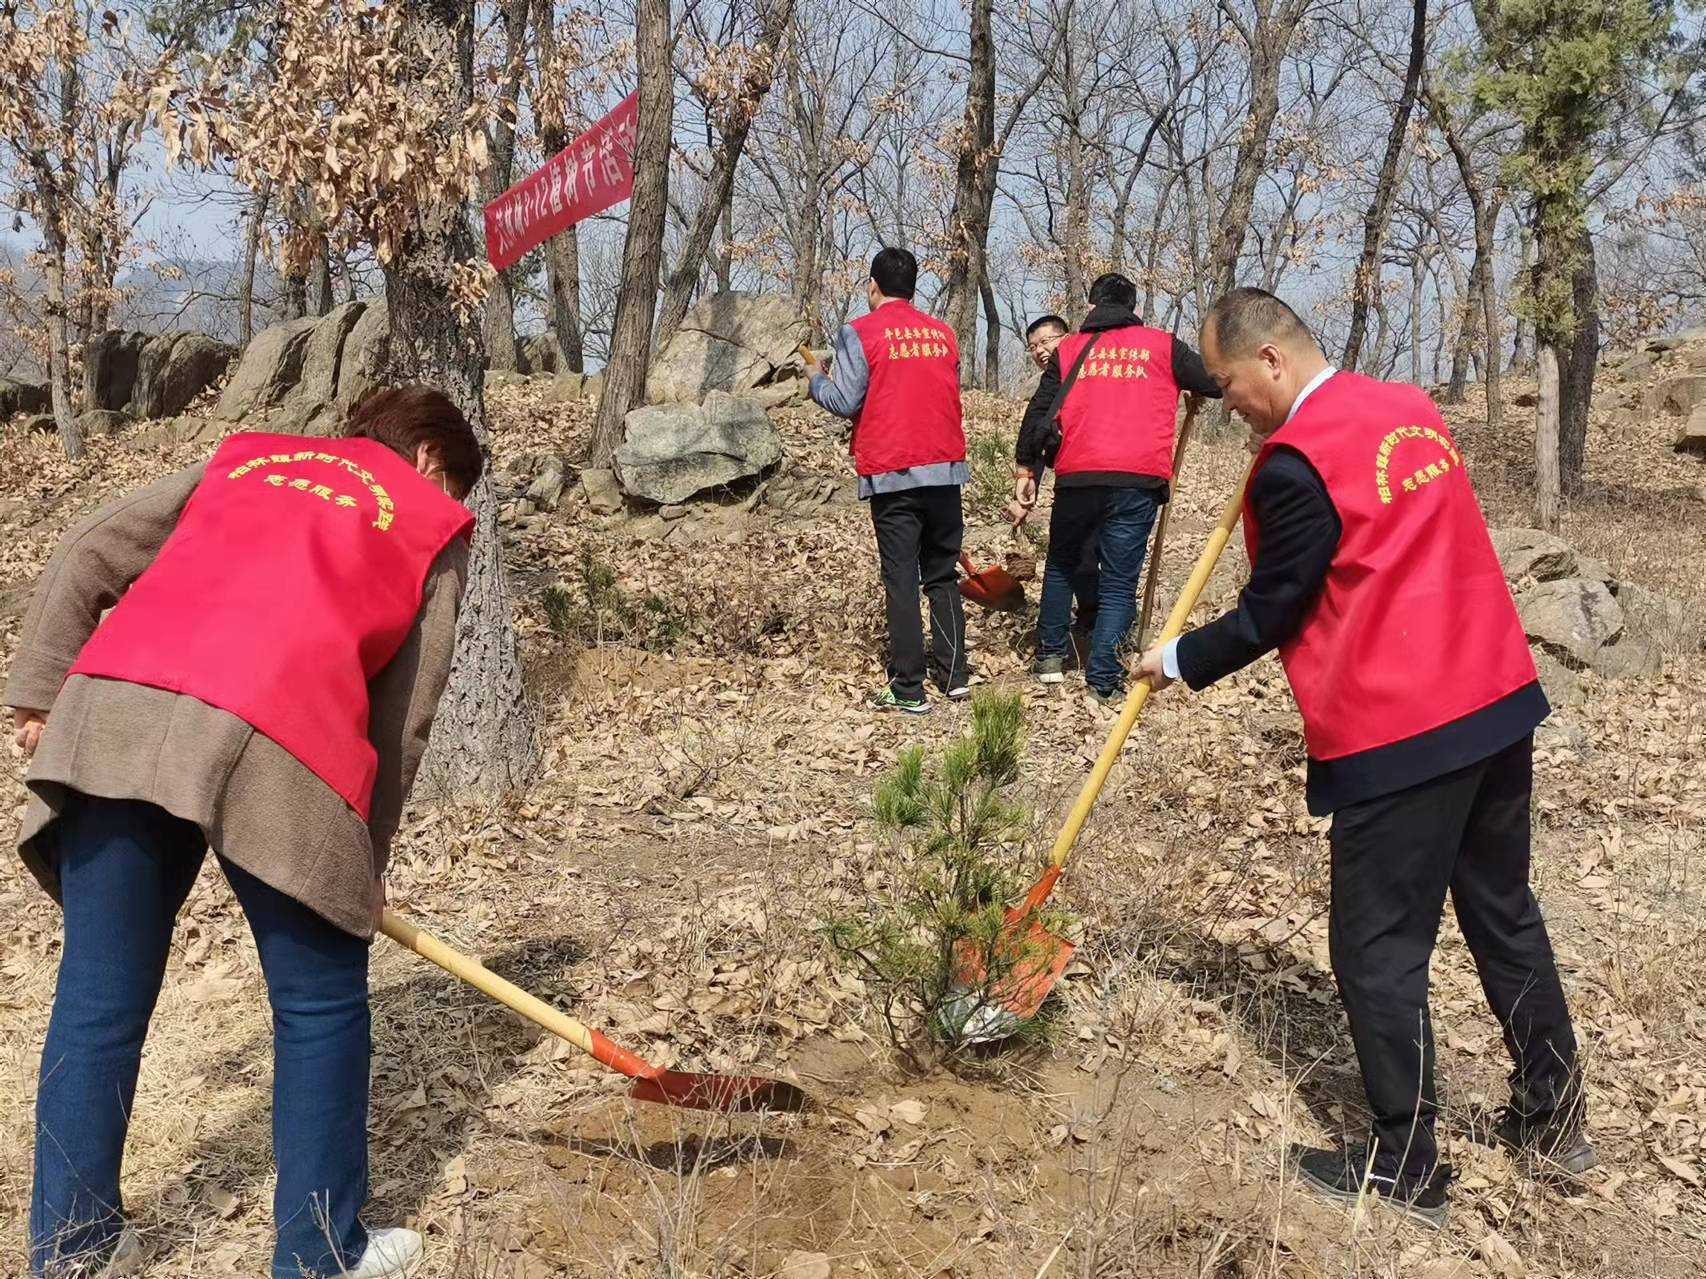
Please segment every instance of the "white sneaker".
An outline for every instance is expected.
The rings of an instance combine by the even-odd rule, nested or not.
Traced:
[[[354,1268],[343,1271],[339,1279],[389,1279],[406,1274],[421,1259],[424,1249],[423,1237],[415,1231],[405,1228],[397,1227],[370,1231],[366,1248],[359,1263]]]

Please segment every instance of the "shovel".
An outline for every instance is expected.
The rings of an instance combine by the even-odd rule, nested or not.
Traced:
[[[1016,611],[1024,607],[1024,593],[1022,585],[1004,566],[995,565],[980,571],[976,569],[968,554],[962,551],[959,562],[966,575],[959,583],[959,590],[963,598],[993,611]]]
[[[472,958],[461,953],[388,909],[383,912],[381,932],[550,1032],[571,1043],[606,1066],[634,1080],[628,1094],[637,1100],[686,1108],[724,1112],[799,1111],[810,1106],[808,1095],[788,1082],[755,1076],[731,1076],[671,1071],[653,1065],[497,975]]]
[[[1180,429],[1172,462],[1173,492],[1169,494],[1169,500],[1161,507],[1154,536],[1147,577],[1136,634],[1137,645],[1140,651],[1144,648],[1153,611],[1162,555],[1172,503],[1172,497],[1176,496],[1177,478],[1181,472],[1185,451],[1202,401],[1200,396],[1193,394],[1188,397],[1185,418]]]
[[[956,992],[944,1004],[944,1019],[958,1028],[963,1043],[980,1043],[1005,1038],[1036,1013],[1063,971],[1074,949],[1071,943],[1044,928],[1038,914],[1059,880],[1068,856],[1107,777],[1152,690],[1149,680],[1135,680],[1092,770],[1057,837],[1044,872],[1019,905],[1007,911],[1003,934],[989,951],[1012,960],[1011,971],[987,989],[987,972],[977,948],[961,947]],[[1180,635],[1240,516],[1249,474],[1247,470],[1225,507],[1157,640],[1163,644]]]

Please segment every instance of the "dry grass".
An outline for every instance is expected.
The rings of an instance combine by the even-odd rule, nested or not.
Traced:
[[[1586,704],[1558,712],[1539,735],[1535,870],[1590,1063],[1592,1130],[1607,1163],[1577,1186],[1540,1186],[1471,1134],[1502,1093],[1503,1053],[1460,937],[1448,922],[1433,971],[1447,1150],[1461,1175],[1450,1226],[1438,1234],[1309,1201],[1282,1174],[1285,1145],[1360,1130],[1359,1080],[1326,964],[1324,838],[1301,806],[1301,736],[1277,666],[1267,661],[1207,694],[1159,696],[1110,782],[1062,891],[1084,928],[1051,1040],[957,1076],[905,1074],[872,1036],[865,992],[832,965],[812,927],[832,905],[857,905],[890,871],[866,807],[873,782],[908,740],[938,746],[964,729],[966,711],[942,706],[929,721],[882,719],[857,708],[879,679],[880,598],[866,512],[840,499],[800,516],[759,503],[648,541],[574,503],[511,532],[519,624],[550,729],[546,776],[526,796],[478,808],[419,798],[403,835],[393,890],[405,909],[514,979],[670,1065],[786,1073],[823,1103],[810,1116],[728,1120],[632,1108],[597,1068],[392,946],[375,951],[374,1222],[411,1221],[430,1239],[425,1279],[530,1279],[558,1275],[750,1277],[877,1276],[1487,1276],[1556,1275],[1667,1279],[1706,1270],[1706,908],[1706,659],[1675,650],[1659,679],[1616,684],[1588,676]],[[192,892],[147,1051],[125,1176],[127,1207],[158,1248],[157,1277],[261,1272],[269,1243],[268,1022],[252,945],[216,870]],[[1565,536],[1627,577],[1706,607],[1706,508],[1680,494],[1702,469],[1626,418],[1613,396],[1594,426],[1588,491],[1571,509]],[[35,1066],[55,972],[57,911],[17,869],[1,880],[0,1274],[22,1273]],[[0,439],[0,592],[28,585],[66,524],[99,501],[193,454],[134,454],[102,440],[73,468],[45,440]],[[1024,680],[1026,618],[976,616],[970,633],[978,672],[1026,697],[1026,796],[1047,830],[1064,812],[1106,727],[1075,699]],[[687,622],[662,653],[554,637],[542,592],[591,556],[629,598],[670,600]],[[1234,444],[1203,444],[1183,476],[1163,597],[1172,594],[1243,459]],[[1493,440],[1470,405],[1453,416],[1494,522],[1525,523],[1523,422]],[[586,422],[518,387],[497,398],[498,458],[584,445]],[[782,419],[793,467],[845,487],[844,459],[813,413]],[[1007,535],[992,516],[969,530],[974,560],[997,558]],[[1009,429],[1017,408],[976,397],[974,431]],[[1234,592],[1243,566],[1235,548],[1212,583],[1204,614]]]

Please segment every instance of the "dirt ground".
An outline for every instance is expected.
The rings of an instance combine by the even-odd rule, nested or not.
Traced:
[[[1503,1100],[1503,1049],[1455,925],[1447,923],[1433,970],[1446,1154],[1459,1173],[1449,1225],[1437,1233],[1311,1202],[1281,1170],[1287,1143],[1361,1131],[1361,1087],[1327,964],[1324,824],[1304,814],[1302,734],[1277,664],[1270,658],[1203,695],[1172,689],[1154,699],[1092,818],[1061,891],[1083,929],[1048,1037],[950,1073],[909,1074],[890,1053],[860,982],[836,966],[818,925],[884,885],[895,854],[869,820],[872,784],[907,742],[945,743],[967,727],[969,709],[940,702],[931,718],[880,717],[860,704],[880,682],[881,618],[874,549],[830,420],[812,410],[780,414],[789,457],[772,487],[681,518],[595,516],[575,492],[552,514],[512,512],[505,531],[520,628],[545,740],[545,773],[527,794],[480,806],[417,794],[392,867],[396,904],[521,984],[668,1065],[775,1072],[799,1082],[820,1104],[808,1115],[733,1119],[636,1106],[582,1057],[382,939],[374,952],[373,1223],[411,1223],[428,1236],[427,1279],[592,1276],[940,1279],[947,1276],[1699,1276],[1706,1264],[1706,654],[1669,652],[1661,677],[1619,683],[1586,676],[1586,702],[1557,710],[1537,739],[1536,874],[1588,1060],[1592,1131],[1605,1165],[1571,1186],[1541,1186],[1473,1137],[1476,1121]],[[149,1276],[260,1275],[270,1249],[270,1025],[254,950],[228,889],[211,863],[189,901],[144,1061],[125,1173],[125,1205],[156,1251]],[[1606,381],[1589,445],[1588,490],[1569,510],[1564,537],[1624,575],[1706,610],[1706,474]],[[57,966],[58,912],[10,858],[0,893],[0,1274],[23,1273],[35,1072]],[[9,652],[32,580],[67,524],[105,498],[198,457],[196,450],[101,440],[73,467],[43,438],[0,439],[0,650]],[[1024,694],[1026,795],[1044,849],[1107,729],[1074,682],[1047,690],[1026,679],[1031,615],[973,615],[969,638],[979,679]],[[1531,414],[1517,407],[1496,436],[1477,400],[1448,413],[1494,524],[1527,524]],[[496,455],[509,497],[537,454],[582,455],[587,415],[522,385],[492,393]],[[1170,599],[1245,459],[1236,441],[1197,444],[1183,472],[1161,593]],[[978,395],[967,401],[974,436],[1011,435],[1019,407]],[[980,564],[1014,549],[987,504],[973,512],[969,542]],[[1198,618],[1230,598],[1246,566],[1234,540]],[[15,767],[0,794],[22,809]]]

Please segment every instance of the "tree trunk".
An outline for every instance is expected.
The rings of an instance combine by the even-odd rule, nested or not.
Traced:
[[[992,392],[998,392],[1001,384],[1000,360],[1002,328],[995,294],[986,275],[980,283],[980,291],[983,304],[986,332],[984,375],[984,387]]]
[[[548,293],[551,301],[551,330],[556,341],[559,370],[574,373],[584,373],[578,242],[578,228],[572,226],[544,243]],[[550,0],[542,0],[532,5],[541,74],[551,74],[555,69],[555,4]],[[545,156],[554,156],[570,142],[569,134],[559,109],[540,121],[541,145]],[[536,93],[534,104],[535,116],[541,116],[541,104]],[[560,98],[548,99],[560,107]]]
[[[47,313],[49,333],[49,377],[52,412],[67,458],[72,461],[80,460],[83,452],[83,441],[79,423],[74,411],[70,382],[69,353],[66,290],[65,241],[54,216],[49,232]]]
[[[1538,350],[1538,387],[1536,417],[1536,527],[1556,534],[1560,521],[1560,479],[1559,434],[1560,418],[1559,389],[1559,351],[1549,342],[1542,342]]]
[[[240,295],[239,347],[246,347],[253,336],[253,306],[255,275],[263,229],[272,188],[272,180],[269,175],[263,179],[255,194],[246,238],[243,274]]]
[[[469,499],[477,520],[459,626],[457,658],[434,723],[422,775],[442,793],[503,791],[525,785],[536,771],[539,751],[534,713],[525,695],[496,520],[496,503],[489,470]],[[451,301],[450,282],[455,265],[479,261],[479,252],[465,202],[422,203],[392,262],[384,267],[390,324],[388,376],[395,381],[427,381],[444,392],[464,411],[485,444],[487,437],[484,397],[484,355],[477,327],[461,322]],[[410,0],[409,19],[426,58],[459,68],[461,102],[444,106],[465,108],[472,96],[473,0]],[[442,113],[454,120],[461,112],[450,108]]]
[[[956,165],[954,202],[948,221],[948,269],[945,281],[944,317],[958,335],[961,385],[976,385],[976,331],[979,282],[985,273],[985,258],[993,192],[993,174],[985,172],[995,168],[995,58],[992,28],[992,0],[970,0],[970,63],[960,147]]]
[[[1483,358],[1483,374],[1490,426],[1495,430],[1502,427],[1503,411],[1499,311],[1496,279],[1493,268],[1493,238],[1498,217],[1498,202],[1477,204],[1475,211],[1476,257],[1481,269],[1479,289],[1482,306],[1482,336],[1485,346]]]
[[[1281,0],[1277,13],[1272,0],[1258,0],[1256,22],[1249,34],[1249,104],[1236,159],[1231,187],[1218,224],[1218,232],[1212,252],[1214,295],[1220,297],[1235,285],[1242,248],[1248,228],[1258,182],[1265,168],[1273,125],[1278,113],[1280,75],[1300,13],[1296,0]]]
[[[1349,332],[1341,362],[1343,368],[1353,371],[1357,368],[1366,331],[1369,293],[1377,285],[1382,246],[1395,200],[1399,161],[1407,140],[1408,125],[1425,59],[1427,17],[1425,0],[1414,0],[1409,56],[1402,90],[1372,201],[1365,216],[1362,255],[1353,278],[1353,293]]]
[[[1587,427],[1600,344],[1596,257],[1591,236],[1585,229],[1580,232],[1571,264],[1571,286],[1574,329],[1565,362],[1560,370],[1559,460],[1562,491],[1569,496],[1580,492],[1584,475]]]
[[[552,305],[552,327],[558,351],[559,369],[573,374],[585,371],[581,316],[578,229],[572,226],[547,242],[545,248],[547,283]]]
[[[734,233],[733,228],[732,198],[724,202],[721,218],[721,247],[715,261],[715,266],[719,290],[727,292],[732,288],[732,268]]]
[[[622,283],[617,298],[609,360],[595,419],[591,456],[592,466],[607,467],[621,439],[625,415],[643,401],[648,365],[667,210],[668,171],[674,95],[670,56],[671,0],[638,0],[636,53],[639,90],[634,185],[623,252]]]
[[[725,128],[706,183],[704,196],[685,239],[677,263],[667,279],[658,318],[656,343],[659,349],[667,346],[686,314],[718,224],[727,215],[736,171],[743,153],[752,122],[771,86],[774,50],[779,49],[793,18],[794,0],[772,0],[764,18],[754,68]]]
[[[523,73],[530,0],[506,0],[499,6],[505,30],[505,70],[490,138],[490,163],[484,179],[485,198],[490,201],[511,185],[514,171],[515,125]],[[514,283],[516,266],[497,272],[485,302],[483,329],[489,368],[515,370],[519,366],[515,325]]]
[[[329,245],[323,237],[315,256],[313,266],[316,296],[314,313],[323,318],[334,307],[333,284],[329,251]]]

